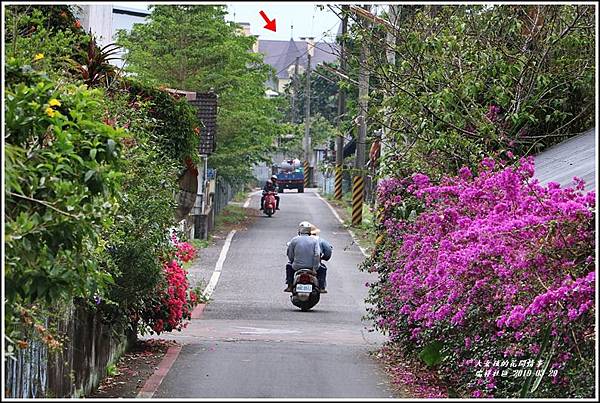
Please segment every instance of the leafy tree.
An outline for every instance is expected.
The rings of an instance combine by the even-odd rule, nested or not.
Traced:
[[[219,107],[217,121],[217,149],[208,162],[230,182],[242,182],[250,177],[252,164],[264,159],[265,154],[270,151],[277,132],[277,101],[265,98],[263,84],[273,72],[270,67],[262,62],[262,55],[250,52],[255,38],[242,35],[234,24],[225,22],[225,7],[204,5],[161,5],[152,7],[147,24],[136,24],[130,33],[119,32],[119,41],[127,50],[128,69],[144,80],[178,89],[193,91],[215,91],[219,97]]]
[[[366,30],[359,18],[354,26],[356,37],[370,41],[372,53],[369,62],[372,80],[370,118],[380,126],[389,124],[392,134],[387,140],[391,148],[382,173],[405,175],[421,170],[438,178],[443,173],[452,173],[465,164],[472,166],[485,155],[506,156],[508,151],[518,155],[536,153],[549,146],[590,128],[593,123],[594,99],[594,8],[587,5],[546,5],[454,6],[440,6],[433,12],[427,6],[401,21],[393,49],[396,53],[396,64],[390,67],[386,61],[384,37],[375,30]]]
[[[289,155],[301,157],[303,154],[303,141],[305,133],[305,127],[304,123],[298,124],[293,124],[289,123],[282,126],[281,134],[279,138],[278,149]],[[334,139],[338,132],[336,128],[324,117],[318,113],[311,117],[311,142],[313,147],[324,146],[331,149],[331,141]]]
[[[333,125],[337,124],[338,108],[338,83],[341,78],[330,69],[338,69],[339,67],[331,63],[325,63],[329,68],[319,65],[311,72],[311,112],[316,111]],[[294,113],[297,118],[297,122],[303,122],[305,118],[305,111],[306,101],[305,94],[306,72],[302,72],[286,86],[285,91],[285,96],[289,111],[287,120],[291,121],[291,117]],[[296,86],[298,93],[294,100],[294,111],[291,106],[294,95],[294,80],[298,82]]]

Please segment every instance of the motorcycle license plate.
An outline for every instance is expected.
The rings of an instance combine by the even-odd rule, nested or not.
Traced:
[[[314,287],[310,284],[297,284],[296,287],[296,291],[299,292],[308,292],[308,293],[312,292],[312,287]]]

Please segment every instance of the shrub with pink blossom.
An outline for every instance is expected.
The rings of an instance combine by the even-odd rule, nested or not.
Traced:
[[[390,343],[400,345],[406,353],[416,352],[429,364],[437,367],[444,380],[463,396],[516,397],[594,397],[595,283],[595,192],[583,193],[583,182],[577,178],[575,188],[562,188],[554,182],[542,187],[534,177],[533,158],[523,158],[513,167],[486,157],[476,175],[466,167],[461,169],[456,177],[446,177],[434,185],[426,175],[416,174],[410,178],[385,180],[379,187],[378,201],[382,212],[381,230],[385,231],[386,239],[365,263],[363,269],[379,272],[379,280],[370,285],[369,312],[379,328],[389,335]]]
[[[149,329],[150,333],[161,333],[176,330],[180,331],[187,326],[186,320],[191,319],[191,312],[199,302],[198,291],[191,289],[186,271],[182,267],[182,262],[190,261],[195,255],[195,248],[187,242],[180,242],[174,237],[175,257],[169,261],[163,263],[163,274],[164,278],[147,303],[145,309],[140,315],[143,325]]]
[[[176,253],[177,257],[183,262],[188,262],[194,259],[196,252],[196,250],[190,243],[186,242],[177,242],[176,245],[177,250]]]

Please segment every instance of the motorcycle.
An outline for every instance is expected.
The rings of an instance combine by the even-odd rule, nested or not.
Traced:
[[[264,206],[263,212],[269,217],[270,217],[275,213],[276,209],[276,205],[275,192],[269,191],[265,193]]]
[[[292,295],[290,296],[292,304],[298,307],[303,311],[308,311],[318,303],[320,299],[320,290],[316,270],[308,269],[300,269],[295,272],[292,287]]]

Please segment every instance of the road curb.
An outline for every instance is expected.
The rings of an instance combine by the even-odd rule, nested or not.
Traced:
[[[173,364],[176,360],[182,348],[182,345],[178,345],[170,347],[155,371],[146,381],[144,385],[136,397],[139,398],[152,398],[154,394],[168,373]],[[201,319],[204,310],[206,306],[206,303],[199,303],[193,310],[191,314],[191,319]]]
[[[345,225],[344,221],[341,218],[333,206],[324,198],[317,192],[315,192],[315,195],[328,206],[331,211],[338,221],[343,225]],[[355,244],[361,252],[363,256],[368,257],[369,255],[366,251],[359,243],[357,238],[355,234],[350,228],[346,227],[347,232],[349,233]]]
[[[202,304],[198,304],[193,310],[191,314],[191,319],[200,319],[203,313],[203,311],[206,305],[205,303],[200,303]]]
[[[181,344],[170,347],[154,373],[146,382],[138,394],[136,398],[152,398],[154,394],[168,373],[171,367],[177,358],[182,348]]]

